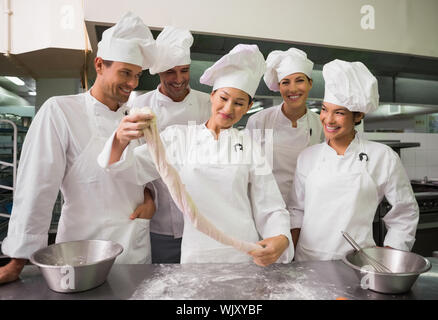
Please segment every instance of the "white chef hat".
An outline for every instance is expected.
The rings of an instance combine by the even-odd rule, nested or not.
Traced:
[[[213,91],[219,88],[227,87],[231,87],[239,89],[254,97],[256,91],[258,87],[261,78],[266,68],[266,64],[264,58],[257,45],[250,45],[238,44],[227,54],[221,58],[212,66],[206,70],[200,78],[200,83],[213,86]]]
[[[267,70],[264,76],[264,80],[269,89],[273,91],[279,91],[279,82],[285,77],[291,74],[298,73],[305,73],[310,79],[314,63],[307,58],[307,54],[303,51],[295,48],[291,48],[286,51],[276,50],[271,52],[266,59]]]
[[[148,71],[152,74],[154,74],[166,71],[176,66],[187,65],[191,63],[190,54],[190,48],[193,43],[193,37],[189,30],[181,29],[171,26],[166,26],[158,36],[156,40],[157,59]]]
[[[336,59],[324,65],[322,71],[325,82],[325,90],[324,101],[345,107],[352,112],[360,112],[367,113],[377,109],[379,102],[378,85],[377,80],[363,63],[359,62],[348,62]]]
[[[153,63],[155,55],[155,42],[152,34],[148,27],[143,23],[141,19],[130,12],[127,12],[120,20],[117,24],[108,29],[103,32],[101,41],[98,44],[97,57],[100,57],[105,60],[123,62],[141,66],[143,70],[149,68],[152,63]]]

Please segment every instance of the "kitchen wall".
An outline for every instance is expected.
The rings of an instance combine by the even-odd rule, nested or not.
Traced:
[[[82,92],[80,79],[70,78],[40,78],[36,80],[36,88],[37,92],[36,101],[36,111],[38,111],[42,104],[49,98],[54,96],[63,95],[67,95],[76,94]]]
[[[400,142],[420,142],[420,147],[401,149],[401,159],[404,166],[410,179],[422,179],[426,176],[429,178],[438,178],[438,133],[385,133],[365,132],[364,135],[368,140],[400,140]]]
[[[203,1],[197,0],[175,1],[170,5],[168,1],[112,0],[96,0],[92,1],[84,1],[84,14],[86,22],[98,22],[115,23],[125,11],[131,10],[139,14],[145,23],[152,28],[161,28],[168,25],[187,28],[197,33],[231,35],[242,38],[274,39],[280,42],[311,43],[321,45],[410,54],[421,56],[438,57],[438,48],[436,47],[437,33],[432,31],[438,29],[438,21],[436,15],[438,4],[437,0],[355,0],[315,0],[311,1],[291,0],[268,1],[264,0],[241,0]]]

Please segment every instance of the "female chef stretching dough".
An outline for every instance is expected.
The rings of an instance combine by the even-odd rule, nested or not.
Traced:
[[[293,248],[290,233],[290,218],[271,170],[258,170],[264,159],[260,154],[247,131],[241,132],[231,127],[251,108],[253,97],[265,68],[265,60],[256,45],[238,45],[203,73],[200,82],[214,87],[211,95],[212,115],[205,124],[194,126],[179,125],[169,127],[160,134],[166,148],[168,159],[178,172],[188,192],[201,213],[222,231],[238,239],[261,244],[264,248],[251,251],[251,256],[219,243],[195,229],[190,221],[185,221],[181,251],[181,263],[210,263],[215,262],[234,263],[251,261],[251,257],[256,264],[265,266],[275,262],[290,262],[293,256]],[[98,160],[100,165],[116,177],[136,179],[138,184],[144,184],[151,175],[156,172],[146,145],[139,146],[133,152],[133,147],[150,116],[138,114],[125,117],[115,134],[108,141]]]
[[[294,206],[290,210],[295,225],[301,229],[296,249],[295,261],[312,260],[329,260],[342,258],[351,248],[342,236],[341,231],[346,231],[362,246],[374,246],[372,231],[372,223],[378,205],[385,195],[392,208],[383,219],[388,231],[383,245],[402,250],[410,250],[414,243],[419,211],[409,180],[397,154],[387,146],[379,143],[368,141],[358,135],[353,127],[361,121],[365,113],[375,110],[378,106],[377,80],[361,62],[349,62],[335,60],[323,66],[323,75],[325,82],[325,94],[320,118],[323,126],[326,142],[306,148],[298,158],[295,180]]]

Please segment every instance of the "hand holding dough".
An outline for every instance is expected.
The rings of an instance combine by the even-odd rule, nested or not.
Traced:
[[[162,179],[167,186],[172,198],[175,202],[177,206],[190,221],[197,230],[205,234],[219,242],[226,245],[231,246],[240,251],[247,253],[253,250],[260,249],[260,245],[240,240],[227,235],[218,229],[206,218],[200,213],[190,196],[186,190],[176,169],[167,162],[164,148],[157,129],[155,116],[150,122],[150,126],[144,129],[144,137],[148,145],[148,149],[155,164],[156,168]],[[153,114],[149,107],[132,108],[130,114],[140,113]]]

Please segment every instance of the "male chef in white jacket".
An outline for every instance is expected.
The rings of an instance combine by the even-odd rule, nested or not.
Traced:
[[[133,102],[133,107],[149,106],[156,116],[159,133],[168,126],[179,124],[186,125],[190,122],[202,123],[208,120],[211,112],[210,95],[193,89],[189,88],[190,72],[190,48],[193,43],[193,37],[189,31],[170,26],[166,26],[158,36],[156,42],[157,58],[148,71],[152,74],[159,74],[160,83],[156,89],[138,97]],[[182,214],[172,199],[166,185],[160,179],[148,184],[155,197],[156,211],[151,221],[150,230],[152,253],[152,263],[180,263],[181,242],[184,222]]]
[[[54,203],[60,189],[65,199],[62,209],[57,233],[56,242],[61,242],[86,239],[104,239],[116,241],[124,247],[124,252],[116,259],[117,263],[150,263],[149,220],[142,216],[135,220],[130,216],[144,200],[144,188],[131,183],[110,179],[97,164],[96,159],[106,140],[116,128],[127,110],[125,105],[132,90],[136,88],[142,71],[151,65],[154,55],[154,39],[149,29],[140,19],[131,13],[126,13],[117,24],[105,31],[98,45],[97,57],[94,62],[97,74],[96,80],[92,88],[86,93],[68,96],[52,97],[43,104],[32,123],[23,146],[19,168],[14,203],[7,235],[2,244],[2,252],[12,258],[9,264],[0,269],[0,283],[16,280],[32,253],[48,245],[48,232]]]

